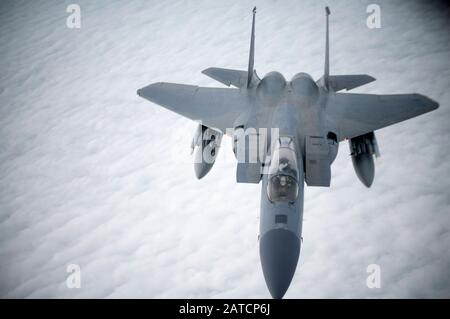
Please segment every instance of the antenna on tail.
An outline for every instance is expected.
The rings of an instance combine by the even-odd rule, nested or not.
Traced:
[[[329,6],[325,7],[326,19],[326,35],[325,54],[325,63],[323,81],[324,86],[327,90],[329,87],[329,38],[329,18],[328,18],[331,12],[330,11]]]
[[[254,70],[254,57],[255,37],[255,25],[256,5],[253,9],[253,15],[252,26],[251,37],[250,50],[249,57],[248,72],[247,87],[250,87],[252,81]]]

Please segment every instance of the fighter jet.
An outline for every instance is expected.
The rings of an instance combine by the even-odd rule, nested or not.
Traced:
[[[324,75],[316,81],[307,73],[297,73],[289,82],[278,72],[270,72],[261,79],[254,69],[256,6],[253,10],[248,71],[211,67],[201,72],[231,88],[214,88],[161,82],[149,85],[138,90],[138,95],[150,101],[199,123],[191,145],[192,150],[197,148],[194,167],[197,178],[201,178],[209,172],[215,161],[224,135],[231,136],[237,161],[236,178],[238,183],[261,183],[259,250],[263,274],[269,291],[273,298],[282,298],[289,287],[298,263],[302,241],[304,183],[309,186],[330,187],[331,166],[337,155],[339,143],[347,139],[354,169],[359,179],[365,186],[370,187],[374,179],[374,156],[379,156],[379,149],[374,131],[437,109],[439,104],[422,94],[405,94],[385,95],[342,93],[374,81],[373,77],[365,74],[351,75],[330,75],[329,50],[329,7],[325,8],[326,25]]]

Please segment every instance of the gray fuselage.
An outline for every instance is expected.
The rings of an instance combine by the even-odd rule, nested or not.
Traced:
[[[328,93],[318,86],[308,74],[299,73],[288,83],[279,72],[271,72],[252,88],[246,89],[244,94],[248,94],[254,101],[254,105],[247,115],[245,126],[246,129],[250,127],[256,129],[267,128],[268,136],[268,151],[274,147],[271,134],[273,128],[277,128],[280,137],[286,136],[292,138],[295,145],[298,169],[298,194],[294,202],[278,202],[270,200],[267,189],[270,175],[266,173],[262,177],[260,224],[260,256],[264,275],[268,288],[274,298],[281,298],[288,288],[296,268],[300,252],[302,228],[304,192],[304,182],[305,142],[307,136],[318,136],[326,138],[329,131],[326,125],[323,111]],[[334,160],[337,150],[337,142],[331,146],[333,149],[329,164]]]

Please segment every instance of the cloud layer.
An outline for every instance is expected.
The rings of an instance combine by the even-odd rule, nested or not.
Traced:
[[[239,1],[132,1],[80,1],[82,29],[73,30],[66,28],[66,3],[50,1],[4,1],[0,6],[0,284],[1,298],[29,297],[96,298],[136,297],[141,298],[270,298],[260,269],[257,242],[260,185],[235,184],[235,169],[230,147],[224,147],[214,169],[201,182],[195,179],[189,151],[193,123],[137,97],[136,89],[153,82],[165,81],[212,86],[221,86],[199,72],[210,66],[246,69],[252,5]],[[306,188],[302,251],[299,266],[286,298],[450,297],[450,133],[449,118],[450,86],[448,9],[431,2],[381,2],[382,28],[373,30],[366,27],[366,1],[331,2],[331,70],[332,74],[368,73],[378,80],[357,91],[367,93],[398,93],[419,92],[441,102],[437,111],[376,132],[382,156],[377,163],[373,188],[367,189],[356,179],[345,142],[332,168],[332,188]],[[288,79],[301,70],[317,78],[322,75],[324,50],[324,1],[255,1],[258,7],[255,68],[260,76],[276,69]],[[66,266],[73,263],[82,266],[82,288],[66,288]],[[366,266],[375,263],[381,266],[382,288],[368,290]]]

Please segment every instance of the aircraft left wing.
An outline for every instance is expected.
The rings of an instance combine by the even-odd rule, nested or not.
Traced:
[[[338,131],[339,140],[343,140],[346,138],[352,138],[417,116],[428,112],[438,108],[439,104],[424,95],[416,94],[384,95],[341,93],[333,93],[329,97],[326,108],[326,112],[331,125],[335,127]]]
[[[240,93],[239,89],[201,87],[190,85],[158,82],[137,90],[138,95],[148,100],[195,121],[201,121],[203,125],[219,130],[225,134],[227,128],[233,128],[234,123],[238,116],[250,108],[250,103],[247,96]]]

